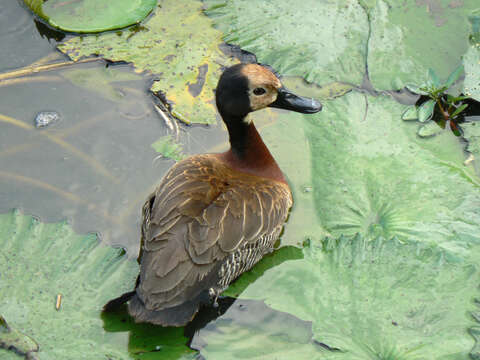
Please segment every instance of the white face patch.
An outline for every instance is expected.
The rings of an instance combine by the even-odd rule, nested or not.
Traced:
[[[248,94],[252,111],[258,110],[266,107],[275,101],[277,97],[277,89],[281,87],[282,85],[278,78],[270,71],[264,67],[256,64],[249,64],[244,66],[242,72],[247,78],[249,82],[249,89]]]
[[[253,122],[253,120],[251,116],[249,115],[248,115],[243,118],[243,122],[246,122],[244,123],[249,124]]]
[[[266,107],[275,101],[277,97],[277,90],[271,86],[268,85],[258,86],[254,84],[250,84],[249,92],[250,106],[253,111],[261,109]],[[264,89],[265,93],[258,95],[255,94],[255,89],[260,89],[258,88]]]

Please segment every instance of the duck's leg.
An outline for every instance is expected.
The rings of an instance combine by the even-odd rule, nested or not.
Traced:
[[[212,301],[212,304],[214,308],[218,308],[219,307],[218,302],[218,297],[219,297],[221,292],[219,289],[211,288],[209,290],[209,294]]]

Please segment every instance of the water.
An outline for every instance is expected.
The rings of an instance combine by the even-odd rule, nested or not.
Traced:
[[[69,221],[78,233],[96,232],[105,242],[125,247],[130,257],[136,257],[138,252],[140,215],[143,202],[174,161],[166,159],[158,159],[158,155],[150,145],[163,136],[172,133],[153,107],[153,99],[148,91],[151,78],[134,74],[132,66],[126,65],[108,66],[102,61],[35,73],[26,77],[0,82],[0,114],[16,120],[17,124],[0,119],[0,213],[16,207],[47,222]],[[5,1],[0,7],[0,39],[3,47],[11,50],[1,52],[0,67],[4,72],[27,65],[44,57],[53,58],[57,62],[67,60],[55,50],[56,39],[42,35],[32,19],[32,15],[15,1]],[[226,147],[227,138],[222,126],[184,126],[180,124],[179,134],[185,155],[221,150]],[[59,114],[61,120],[41,129],[36,129],[34,121],[37,114],[45,111],[53,111]],[[21,19],[15,27],[7,27],[9,19]],[[109,76],[120,80],[109,85]],[[99,74],[104,74],[106,81],[98,80]],[[49,29],[44,26],[40,30]]]

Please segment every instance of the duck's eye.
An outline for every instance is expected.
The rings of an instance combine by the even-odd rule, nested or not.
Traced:
[[[265,94],[266,92],[267,91],[263,88],[259,87],[257,89],[256,87],[253,91],[254,94],[258,96],[261,95]]]

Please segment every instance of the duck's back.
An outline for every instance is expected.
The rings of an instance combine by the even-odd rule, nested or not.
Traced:
[[[192,319],[202,302],[208,302],[211,294],[217,294],[223,290],[241,273],[250,269],[263,255],[271,250],[280,233],[292,203],[290,190],[285,183],[239,172],[230,168],[213,155],[197,155],[182,161],[171,168],[157,189],[146,202],[143,209],[141,264],[140,277],[136,292],[129,305],[129,312],[138,321],[146,321],[163,325],[182,325]]]

